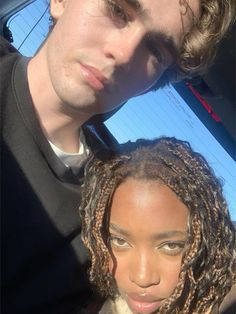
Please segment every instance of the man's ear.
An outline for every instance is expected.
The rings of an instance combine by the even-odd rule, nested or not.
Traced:
[[[69,0],[51,0],[50,3],[50,13],[53,19],[53,20],[57,21],[62,15],[65,9],[66,5],[68,1]]]

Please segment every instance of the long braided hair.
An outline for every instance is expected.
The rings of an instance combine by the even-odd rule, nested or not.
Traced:
[[[119,151],[116,149],[98,154],[88,165],[86,169],[82,203],[80,209],[83,227],[83,240],[90,253],[91,259],[91,265],[89,275],[91,282],[95,284],[104,297],[114,297],[118,291],[112,275],[109,271],[110,254],[108,249],[109,233],[109,210],[113,194],[118,185],[130,178],[139,179],[157,180],[169,187],[189,209],[189,219],[187,248],[183,256],[181,269],[177,286],[172,294],[159,309],[160,313],[207,313],[214,305],[219,306],[224,297],[236,281],[236,264],[235,231],[229,215],[226,202],[223,196],[221,183],[216,177],[204,158],[199,154],[193,151],[188,143],[172,138],[163,137],[152,141],[146,140],[139,140],[134,143],[130,142],[119,146]]]

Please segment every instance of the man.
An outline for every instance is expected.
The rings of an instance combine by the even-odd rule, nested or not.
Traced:
[[[199,73],[206,68],[213,58],[216,45],[223,36],[235,14],[235,1],[199,0],[180,1],[176,0],[51,0],[50,9],[54,24],[53,29],[39,51],[33,58],[29,59],[20,56],[5,43],[1,44],[1,98],[3,122],[2,169],[2,313],[41,313],[45,314],[80,313],[92,298],[85,271],[87,257],[80,239],[81,226],[77,211],[80,198],[80,187],[82,183],[84,164],[97,149],[106,144],[105,140],[98,137],[85,123],[92,117],[115,109],[130,98],[174,79]]]

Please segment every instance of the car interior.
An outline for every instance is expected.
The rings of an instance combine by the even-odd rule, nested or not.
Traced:
[[[209,70],[204,76],[195,78],[189,81],[180,82],[172,85],[169,89],[155,93],[140,99],[134,100],[130,103],[131,108],[129,113],[124,105],[121,110],[102,116],[94,117],[89,123],[95,128],[96,132],[106,138],[108,143],[112,138],[112,141],[122,142],[146,136],[150,138],[159,135],[155,129],[151,130],[151,120],[158,116],[151,113],[144,120],[145,112],[144,106],[140,105],[136,117],[130,113],[135,102],[152,102],[158,102],[158,97],[164,97],[162,110],[165,117],[167,107],[172,105],[170,99],[179,105],[179,111],[183,110],[183,116],[180,115],[176,124],[176,128],[182,128],[181,130],[176,130],[176,134],[186,134],[188,127],[193,129],[197,132],[213,138],[214,142],[218,145],[223,153],[220,157],[217,151],[213,152],[213,164],[218,162],[222,167],[222,171],[225,182],[225,184],[230,183],[226,195],[233,221],[236,228],[236,108],[236,22],[230,32],[220,45],[215,62]],[[48,0],[0,0],[0,34],[12,43],[23,54],[30,56],[33,55],[47,35],[49,23],[47,22],[49,18],[48,9]],[[31,23],[29,18],[21,19],[21,12],[37,2],[40,2],[37,16],[33,18]],[[227,177],[224,177],[224,172],[228,172],[232,179],[229,183]],[[29,35],[32,37],[30,46],[27,42]],[[40,22],[44,22],[40,26],[40,32],[36,27]],[[161,124],[161,120],[155,120],[153,124]],[[145,132],[140,126],[141,124],[146,125]],[[213,150],[216,148],[209,146],[208,150]],[[136,125],[131,119],[137,119]],[[180,125],[186,124],[186,130]],[[204,135],[198,141],[204,141]],[[130,132],[126,134],[126,129],[130,129]],[[32,15],[31,10],[26,13]],[[197,130],[197,128],[204,128],[204,130]],[[130,135],[135,133],[134,138]],[[160,130],[162,136],[164,131]],[[127,122],[122,119],[127,118]],[[205,147],[208,142],[204,142]],[[225,159],[226,154],[229,159]],[[121,137],[122,132],[125,134]],[[230,311],[225,314],[234,312]],[[33,10],[37,12],[37,8]]]

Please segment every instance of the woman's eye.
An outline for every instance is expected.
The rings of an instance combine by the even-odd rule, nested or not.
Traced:
[[[185,242],[166,242],[168,243],[163,243],[159,248],[161,251],[168,255],[177,255],[183,252],[184,246],[185,248]]]
[[[119,0],[105,0],[108,12],[111,18],[114,22],[116,24],[121,27],[122,26],[124,26],[129,20],[128,14],[126,12],[124,8],[121,4]]]
[[[123,239],[119,237],[115,236],[110,236],[109,240],[112,247],[123,248],[127,248],[131,246]]]

